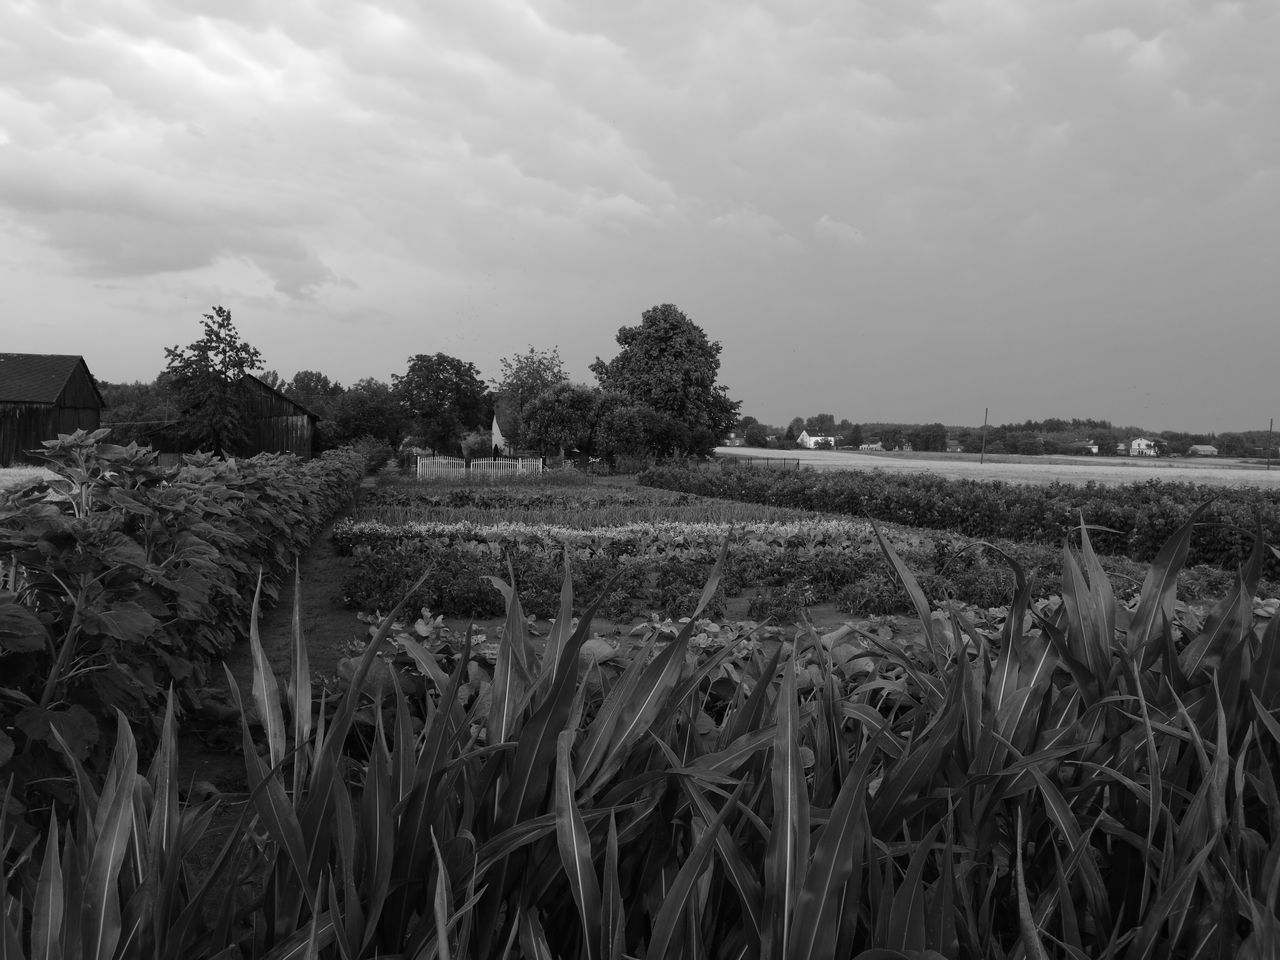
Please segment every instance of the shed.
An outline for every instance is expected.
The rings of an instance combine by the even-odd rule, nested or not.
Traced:
[[[1216,446],[1205,444],[1194,444],[1189,446],[1186,452],[1186,456],[1218,456],[1219,451]]]
[[[0,353],[0,467],[22,462],[41,462],[27,451],[40,449],[42,442],[81,429],[92,431],[99,427],[104,401],[83,357],[78,355]]]
[[[249,401],[252,421],[249,432],[249,455],[261,452],[274,453],[290,453],[309,459],[312,455],[313,439],[318,416],[303,406],[251,374],[244,374],[239,382]]]

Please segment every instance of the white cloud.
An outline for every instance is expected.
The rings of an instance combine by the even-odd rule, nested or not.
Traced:
[[[1067,4],[958,0],[944,4],[729,2],[599,4],[576,0],[481,0],[465,3],[143,0],[0,4],[0,286],[39,302],[40,283],[60,291],[46,303],[68,304],[71,290],[111,300],[121,316],[199,316],[183,298],[239,300],[263,318],[262,337],[306,319],[319,329],[349,330],[352,317],[378,317],[378,335],[354,344],[332,335],[307,362],[342,379],[389,374],[432,339],[455,337],[482,369],[536,338],[587,359],[612,350],[612,331],[655,301],[686,304],[720,338],[749,413],[781,419],[795,382],[814,393],[810,412],[863,402],[831,388],[869,330],[885,352],[931,337],[971,371],[1013,349],[1061,360],[1060,330],[1091,342],[1099,405],[1124,403],[1125,366],[1096,344],[1171,328],[1192,331],[1177,347],[1146,335],[1148,352],[1212,349],[1199,325],[1211,311],[1218,336],[1248,341],[1275,295],[1280,182],[1280,9],[1273,5],[1104,0]],[[1072,369],[1054,394],[1047,374],[1033,384],[1046,407],[1016,415],[1091,413],[1126,420],[1122,410],[1070,411]],[[834,348],[779,377],[787,343],[834,338]],[[884,416],[937,420],[927,389]],[[1229,381],[1241,411],[1258,407],[1262,388],[1238,373]]]

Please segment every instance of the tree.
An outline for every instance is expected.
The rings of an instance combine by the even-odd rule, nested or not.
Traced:
[[[834,415],[827,413],[821,413],[805,419],[805,427],[812,436],[833,436],[837,430]]]
[[[367,435],[385,441],[393,447],[397,447],[409,428],[409,416],[390,385],[373,378],[365,378],[357,382],[333,400],[329,419],[321,421],[320,428],[327,446],[339,446]]]
[[[766,448],[768,445],[768,432],[766,427],[761,424],[757,423],[751,425],[746,428],[744,436],[744,444],[749,447]]]
[[[597,357],[591,368],[603,390],[625,394],[636,403],[645,405],[683,424],[691,433],[700,429],[708,431],[716,438],[723,437],[734,428],[740,403],[729,398],[725,387],[716,383],[720,365],[721,343],[708,340],[706,333],[674,305],[663,304],[644,311],[639,326],[619,328],[616,339],[622,349],[612,361],[606,362]]]
[[[161,376],[164,388],[173,396],[181,412],[179,432],[184,441],[199,449],[207,449],[224,456],[242,450],[248,443],[251,419],[250,398],[238,385],[244,374],[261,368],[260,352],[242,340],[232,321],[231,311],[216,305],[212,314],[204,314],[203,337],[184,349],[177,346],[166,348],[166,370]]]
[[[857,424],[852,424],[843,435],[845,444],[850,447],[856,449],[864,443],[864,437],[862,427]]]
[[[581,384],[562,382],[554,385],[541,392],[525,405],[521,414],[525,430],[524,443],[544,454],[563,453],[572,448],[590,448],[599,408],[601,391]]]
[[[341,384],[330,380],[327,376],[317,371],[303,370],[296,372],[292,380],[281,388],[283,393],[322,418],[327,418],[331,416],[336,399],[344,392]]]
[[[435,451],[457,451],[464,433],[485,426],[486,390],[478,369],[472,364],[442,353],[427,356],[420,354],[410,358],[406,375],[392,375],[394,391],[414,420],[426,443]]]
[[[526,404],[549,387],[568,380],[557,347],[541,352],[530,346],[527,352],[499,360],[503,376],[496,383],[495,412],[506,440],[515,448],[523,443],[523,426],[522,411]]]

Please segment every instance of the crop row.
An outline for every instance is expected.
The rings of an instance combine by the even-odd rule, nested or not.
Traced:
[[[332,451],[308,463],[281,454],[236,461],[191,454],[179,468],[162,468],[151,449],[103,443],[106,431],[80,432],[44,444],[55,478],[0,495],[0,657],[4,678],[0,700],[0,784],[15,779],[12,801],[31,811],[57,798],[39,784],[57,785],[67,756],[94,765],[105,749],[99,726],[121,710],[152,732],[156,707],[172,684],[182,694],[204,683],[206,667],[246,634],[256,589],[269,601],[321,524],[349,500],[367,465],[357,450]]]
[[[613,486],[560,486],[511,483],[503,486],[452,483],[448,481],[416,481],[411,484],[385,483],[363,499],[353,516],[393,525],[414,522],[491,522],[496,518],[508,521],[550,524],[584,529],[641,522],[681,521],[686,522],[745,522],[796,519],[803,515],[801,511],[724,501],[648,488],[621,489]]]
[[[1277,767],[1280,763],[1280,616],[1256,625],[1247,601],[1257,590],[1262,544],[1203,624],[1174,623],[1175,575],[1192,529],[1183,525],[1145,573],[1137,604],[1121,607],[1086,537],[1062,556],[1064,598],[1053,607],[1034,605],[1022,571],[1011,567],[1018,589],[1002,625],[987,629],[956,612],[938,621],[919,585],[887,541],[876,543],[921,617],[919,640],[895,647],[852,629],[821,636],[803,628],[782,643],[745,628],[723,630],[714,653],[694,648],[702,605],[675,631],[655,625],[638,649],[604,660],[592,648],[591,613],[573,625],[570,580],[545,643],[529,636],[519,591],[508,589],[507,629],[493,667],[474,658],[468,644],[437,651],[388,616],[334,700],[313,695],[299,621],[287,698],[256,642],[252,708],[262,727],[256,739],[245,709],[239,723],[250,796],[216,856],[193,874],[191,851],[207,839],[217,799],[184,805],[177,782],[177,726],[170,711],[156,760],[145,775],[124,719],[101,790],[76,777],[77,816],[54,815],[43,843],[16,859],[0,889],[0,944],[6,957],[372,960],[377,957],[704,960],[992,960],[1019,957],[1275,957],[1277,945]],[[718,568],[700,593],[714,595]]]
[[[715,615],[723,614],[727,597],[748,596],[747,614],[754,619],[796,616],[804,607],[829,603],[850,614],[864,616],[901,612],[909,607],[910,599],[884,564],[870,523],[840,520],[741,525],[665,523],[631,525],[587,530],[543,524],[422,523],[391,525],[365,521],[340,521],[333,534],[337,549],[355,558],[344,588],[347,603],[366,612],[389,609],[422,576],[410,599],[410,605],[454,617],[501,615],[505,600],[489,580],[513,572],[530,613],[547,618],[557,609],[561,560],[567,554],[581,593],[597,595],[614,579],[602,601],[601,614],[619,620],[650,613],[671,614],[693,602],[690,584],[700,582],[709,572],[727,535],[731,540],[719,591],[709,607]],[[932,596],[986,609],[1007,604],[1016,584],[1000,552],[1017,560],[1028,571],[1038,596],[1061,593],[1061,550],[1042,545],[996,542],[997,551],[980,547],[957,535],[896,530],[888,534],[895,547],[920,576]],[[1183,596],[1194,601],[1220,592],[1230,584],[1230,576],[1213,568],[1198,567],[1182,571]],[[1123,596],[1130,594],[1142,577],[1142,568],[1129,560],[1107,558],[1102,562]],[[1269,595],[1278,588],[1269,582],[1260,587]]]
[[[1126,556],[1137,561],[1151,561],[1165,541],[1201,503],[1210,503],[1190,544],[1189,563],[1233,569],[1248,550],[1258,524],[1269,542],[1280,543],[1280,492],[1255,488],[1225,488],[1187,483],[1154,481],[1118,486],[1065,484],[1033,485],[945,478],[930,474],[890,476],[876,471],[774,471],[729,464],[699,469],[670,466],[651,467],[637,477],[640,484],[709,497],[863,517],[910,526],[953,531],[971,538],[1062,544],[1083,521],[1093,527],[1094,544],[1100,553]],[[1280,556],[1269,556],[1265,568],[1272,576],[1280,574]]]

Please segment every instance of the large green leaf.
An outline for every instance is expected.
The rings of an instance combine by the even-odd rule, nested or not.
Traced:
[[[560,732],[557,743],[555,798],[554,802],[556,817],[558,846],[563,867],[581,920],[587,958],[593,960],[601,956],[601,892],[594,870],[591,838],[574,798],[573,773],[570,752],[576,731],[569,729]]]

